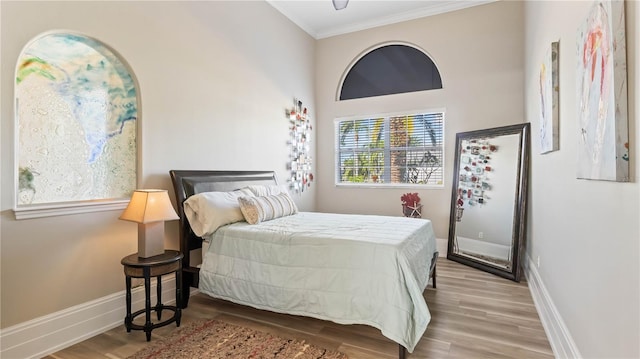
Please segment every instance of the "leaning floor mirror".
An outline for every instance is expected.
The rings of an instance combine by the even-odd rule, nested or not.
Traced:
[[[528,123],[460,133],[456,134],[456,145],[447,258],[518,282],[521,275],[520,263],[526,232],[526,207],[530,137],[530,127]]]

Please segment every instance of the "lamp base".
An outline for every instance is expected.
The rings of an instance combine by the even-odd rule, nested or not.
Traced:
[[[138,257],[143,258],[147,258],[159,255],[164,253],[164,221],[158,221],[144,224],[139,222],[138,227]]]

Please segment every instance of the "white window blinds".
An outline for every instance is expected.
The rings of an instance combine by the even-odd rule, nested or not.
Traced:
[[[444,136],[444,111],[363,119],[337,120],[335,125],[336,139],[336,184],[370,184],[374,185],[389,184],[407,184],[437,186],[443,186]]]

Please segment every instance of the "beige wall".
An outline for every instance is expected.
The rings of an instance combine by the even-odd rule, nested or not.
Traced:
[[[317,136],[318,191],[323,194],[317,198],[318,211],[329,212],[401,215],[400,195],[408,191],[415,192],[416,188],[374,189],[335,188],[334,119],[339,117],[440,108],[445,108],[445,187],[437,189],[418,189],[423,205],[423,218],[432,218],[437,238],[447,238],[448,229],[455,140],[455,133],[524,122],[523,103],[523,3],[504,1],[444,14],[334,37],[318,41],[316,74]],[[443,89],[336,102],[336,95],[341,78],[354,59],[375,45],[397,41],[410,43],[424,50],[439,68],[443,83]]]
[[[136,250],[136,225],[117,220],[120,211],[113,211],[16,221],[13,216],[14,150],[13,83],[16,62],[20,51],[29,40],[46,31],[64,29],[86,34],[104,42],[119,52],[130,65],[138,79],[141,99],[140,166],[139,187],[172,189],[168,173],[169,169],[238,169],[277,170],[281,184],[286,182],[288,121],[284,116],[285,109],[292,106],[294,95],[303,100],[314,118],[314,40],[265,2],[1,2],[1,146],[1,237],[2,329],[10,326],[123,290],[125,281],[119,259]],[[295,199],[302,210],[314,209],[316,185]],[[166,247],[177,248],[177,224],[168,224]]]
[[[308,103],[316,124],[316,184],[297,201],[302,209],[349,213],[359,212],[400,215],[400,195],[409,189],[339,189],[334,186],[333,119],[337,117],[445,107],[446,111],[446,180],[444,189],[419,190],[425,206],[424,217],[433,219],[438,238],[447,237],[453,153],[456,132],[530,121],[537,134],[537,97],[536,80],[539,63],[550,41],[561,39],[561,88],[560,151],[540,156],[533,136],[528,256],[542,259],[538,271],[583,357],[640,357],[638,346],[639,328],[639,201],[637,159],[640,155],[636,105],[640,103],[637,43],[640,33],[637,23],[640,5],[627,1],[631,162],[633,183],[617,183],[575,180],[575,35],[592,2],[499,2],[446,14],[315,41],[262,1],[234,3],[222,2],[1,2],[0,7],[1,32],[0,83],[0,174],[1,305],[3,328],[123,290],[124,282],[119,258],[135,251],[136,226],[117,220],[118,211],[18,221],[13,220],[13,82],[16,58],[26,42],[44,31],[63,29],[78,31],[102,40],[122,54],[139,78],[142,109],[140,186],[170,188],[168,169],[276,169],[284,182],[288,122],[281,116],[294,95]],[[425,50],[440,68],[444,89],[339,102],[334,100],[341,76],[351,61],[373,45],[393,41],[409,42]],[[167,247],[176,248],[177,226],[169,223]]]
[[[640,157],[638,113],[640,79],[638,45],[640,30],[636,22],[640,16],[640,8],[635,0],[626,2],[629,109],[629,132],[632,182],[626,183],[580,180],[576,179],[577,136],[578,136],[576,91],[577,34],[594,1],[532,1],[526,3],[526,62],[525,83],[527,120],[532,123],[532,134],[539,132],[538,82],[539,66],[551,42],[560,40],[560,151],[539,156],[539,146],[534,135],[531,177],[529,248],[527,252],[534,261],[540,256],[539,274],[583,358],[640,358],[640,289],[639,204],[638,161]]]

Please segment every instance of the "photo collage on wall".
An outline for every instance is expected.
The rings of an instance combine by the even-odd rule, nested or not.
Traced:
[[[311,132],[312,128],[310,116],[306,107],[303,107],[302,102],[294,99],[294,107],[286,112],[290,122],[290,156],[289,169],[291,172],[289,182],[292,190],[298,193],[304,192],[306,188],[310,187],[314,177],[312,171],[312,159],[310,151]]]

